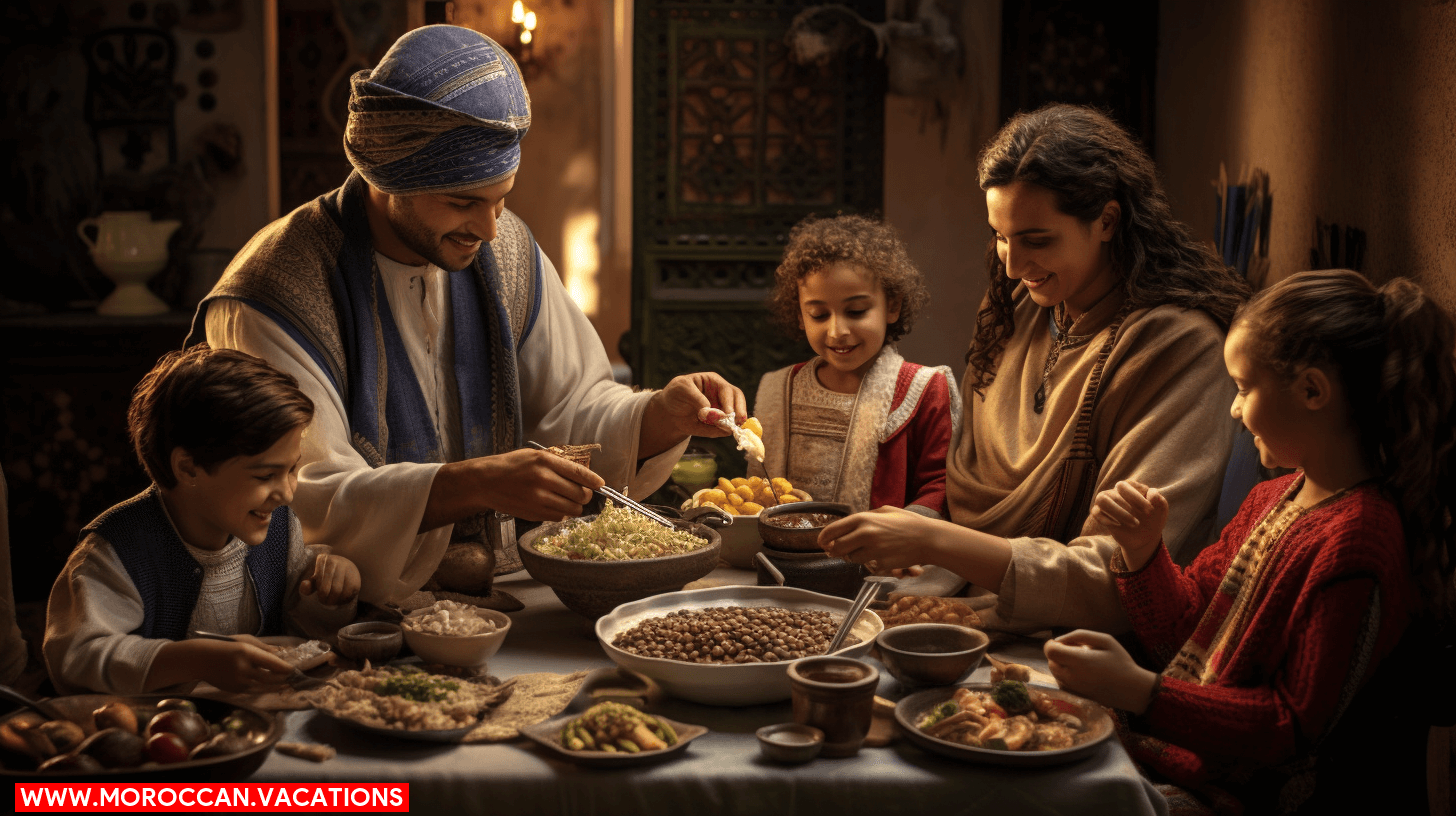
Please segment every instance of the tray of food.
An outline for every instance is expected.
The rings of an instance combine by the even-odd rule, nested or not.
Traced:
[[[683,752],[691,741],[708,732],[704,726],[681,723],[664,717],[648,714],[624,703],[610,701],[598,703],[579,713],[567,713],[539,723],[521,728],[521,734],[572,763],[598,767],[624,767],[657,761]]]
[[[907,696],[896,705],[895,718],[908,739],[919,747],[945,756],[978,763],[1011,766],[1033,766],[1059,764],[1083,757],[1114,734],[1114,724],[1108,712],[1096,703],[1055,688],[1030,685],[1016,680],[1005,680],[995,684],[970,684],[962,687],[929,689]]]
[[[417,741],[458,742],[480,724],[483,716],[508,698],[514,689],[514,681],[499,683],[488,677],[462,678],[432,673],[407,664],[342,672],[324,686],[305,693],[304,698],[318,711],[326,716],[368,733]]]

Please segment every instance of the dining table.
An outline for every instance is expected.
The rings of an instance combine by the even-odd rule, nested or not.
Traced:
[[[739,707],[710,706],[666,697],[649,708],[652,713],[710,729],[681,751],[654,763],[622,768],[582,767],[524,738],[492,744],[450,744],[414,741],[369,733],[311,710],[283,712],[286,741],[329,744],[338,755],[321,763],[273,752],[247,781],[270,783],[408,783],[409,810],[420,813],[573,814],[703,814],[824,813],[1031,814],[1076,813],[1167,814],[1167,802],[1139,772],[1115,736],[1070,763],[1040,767],[1003,767],[930,754],[901,737],[882,747],[864,747],[853,757],[816,759],[801,765],[781,765],[763,757],[754,731],[765,725],[793,721],[791,702]],[[549,672],[565,674],[614,666],[596,638],[592,621],[565,608],[550,589],[523,572],[496,578],[496,586],[522,601],[524,609],[511,613],[512,626],[501,650],[488,663],[489,674],[503,680],[520,674]],[[992,653],[1042,671],[1047,667],[1037,639],[1019,638],[993,642]],[[895,701],[919,689],[903,687],[873,656],[864,659],[880,671],[879,695]],[[755,573],[722,565],[702,581],[710,585],[755,584]],[[985,662],[966,680],[986,682],[991,667]]]

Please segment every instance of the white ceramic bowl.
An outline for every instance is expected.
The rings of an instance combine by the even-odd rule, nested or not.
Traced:
[[[493,632],[467,636],[434,634],[412,629],[409,625],[409,618],[426,613],[431,610],[427,607],[409,612],[401,626],[405,642],[423,662],[463,667],[474,667],[482,665],[499,650],[511,627],[511,619],[503,613],[495,610],[476,608],[476,614],[491,621],[498,628]]]
[[[790,587],[731,586],[673,592],[623,604],[596,622],[596,634],[606,654],[619,666],[642,674],[656,681],[665,691],[679,698],[708,705],[741,706],[779,702],[791,698],[787,667],[792,661],[738,664],[699,664],[633,654],[611,645],[616,636],[647,619],[664,616],[673,611],[725,607],[777,606],[793,610],[821,610],[846,615],[853,601]],[[864,611],[851,631],[861,642],[842,648],[834,654],[849,657],[864,657],[883,628],[882,620],[870,610]]]

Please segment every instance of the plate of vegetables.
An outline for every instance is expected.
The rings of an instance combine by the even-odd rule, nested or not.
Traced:
[[[681,753],[692,740],[708,732],[706,727],[677,722],[664,717],[649,714],[623,703],[607,701],[598,703],[579,713],[569,713],[520,729],[522,735],[574,763],[598,767],[623,767],[647,763]]]
[[[923,749],[949,757],[980,763],[1011,766],[1034,766],[1059,764],[1083,757],[1114,734],[1114,723],[1107,710],[1098,704],[1056,688],[1027,684],[1017,680],[1004,680],[993,685],[985,683],[924,690],[903,698],[896,706],[895,718],[909,740]]]

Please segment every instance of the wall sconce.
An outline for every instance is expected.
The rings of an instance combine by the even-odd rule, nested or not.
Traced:
[[[515,35],[506,46],[520,68],[523,77],[528,78],[539,68],[535,60],[535,33],[537,26],[537,16],[535,12],[526,9],[522,0],[514,0],[511,15],[511,21],[515,27]]]

